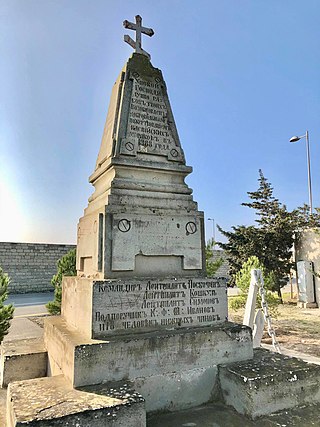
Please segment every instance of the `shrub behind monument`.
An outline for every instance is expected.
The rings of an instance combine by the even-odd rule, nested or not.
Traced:
[[[55,287],[54,296],[54,300],[49,302],[46,306],[50,314],[60,314],[61,310],[62,286],[62,282],[63,276],[74,276],[77,274],[76,267],[76,249],[72,249],[65,255],[58,260],[57,265],[58,269],[57,270],[57,274],[52,277],[51,284]]]
[[[12,318],[13,318],[14,308],[12,304],[4,305],[4,301],[8,298],[8,287],[10,280],[7,274],[4,273],[2,268],[0,266],[0,344],[4,337],[8,332]]]

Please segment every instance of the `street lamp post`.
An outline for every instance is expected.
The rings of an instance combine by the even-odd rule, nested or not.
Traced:
[[[213,245],[214,243],[213,250],[215,247],[215,222],[214,218],[208,218],[208,221],[212,221],[212,229],[213,241]]]
[[[308,175],[308,181],[309,199],[310,215],[312,215],[312,209],[313,211],[312,204],[312,195],[311,176],[310,156],[309,136],[308,129],[305,134],[306,135],[298,136],[294,136],[290,138],[290,142],[294,143],[298,141],[303,138],[307,139],[306,140],[307,161]]]

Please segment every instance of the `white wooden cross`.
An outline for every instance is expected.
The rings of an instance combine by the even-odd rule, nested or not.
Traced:
[[[135,15],[136,22],[135,24],[126,20],[123,23],[124,27],[136,31],[136,41],[133,40],[129,35],[125,35],[124,37],[124,41],[128,43],[134,50],[135,48],[135,52],[138,53],[142,54],[146,56],[150,59],[150,55],[146,51],[142,49],[141,36],[142,33],[147,35],[151,37],[152,36],[154,35],[154,31],[150,28],[143,27],[142,24],[142,20],[141,16],[137,15],[136,17]]]

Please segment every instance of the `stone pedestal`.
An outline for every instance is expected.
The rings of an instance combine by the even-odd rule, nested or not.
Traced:
[[[135,389],[145,397],[147,411],[170,409],[174,410],[192,406],[209,401],[217,385],[217,364],[250,359],[252,355],[251,330],[247,327],[226,323],[222,326],[164,330],[156,332],[141,332],[137,334],[119,335],[110,336],[107,340],[85,340],[82,334],[69,328],[63,319],[57,318],[47,319],[45,326],[45,341],[48,348],[50,369],[52,375],[58,375],[62,373],[71,385],[75,387],[112,381],[117,381],[126,379],[132,381]],[[186,390],[181,395],[181,387],[182,383],[189,384]]]
[[[227,322],[227,304],[226,285],[214,279],[204,278],[169,278],[161,280],[149,279],[116,280],[112,281],[95,281],[91,279],[66,278],[63,283],[63,308],[61,317],[47,318],[45,324],[45,341],[49,356],[49,368],[52,375],[63,375],[73,387],[77,387],[115,381],[130,380],[134,388],[146,398],[146,411],[152,411],[169,409],[174,410],[191,407],[209,401],[217,389],[217,368],[218,364],[248,359],[252,357],[252,340],[250,328]],[[77,307],[83,307],[82,316],[78,315]]]

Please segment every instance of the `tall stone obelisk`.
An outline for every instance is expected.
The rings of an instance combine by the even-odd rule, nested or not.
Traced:
[[[183,180],[193,169],[186,164],[168,97],[166,85],[160,70],[152,66],[149,54],[141,48],[141,33],[153,36],[153,30],[141,26],[141,18],[137,15],[135,24],[125,21],[125,27],[136,31],[138,39],[134,42],[128,35],[124,39],[136,50],[122,70],[113,88],[112,94],[100,149],[94,171],[89,180],[95,188],[78,226],[77,263],[78,275],[102,279],[111,278],[144,277],[200,276],[205,275],[203,213],[197,210],[197,206],[192,197],[192,191]]]

